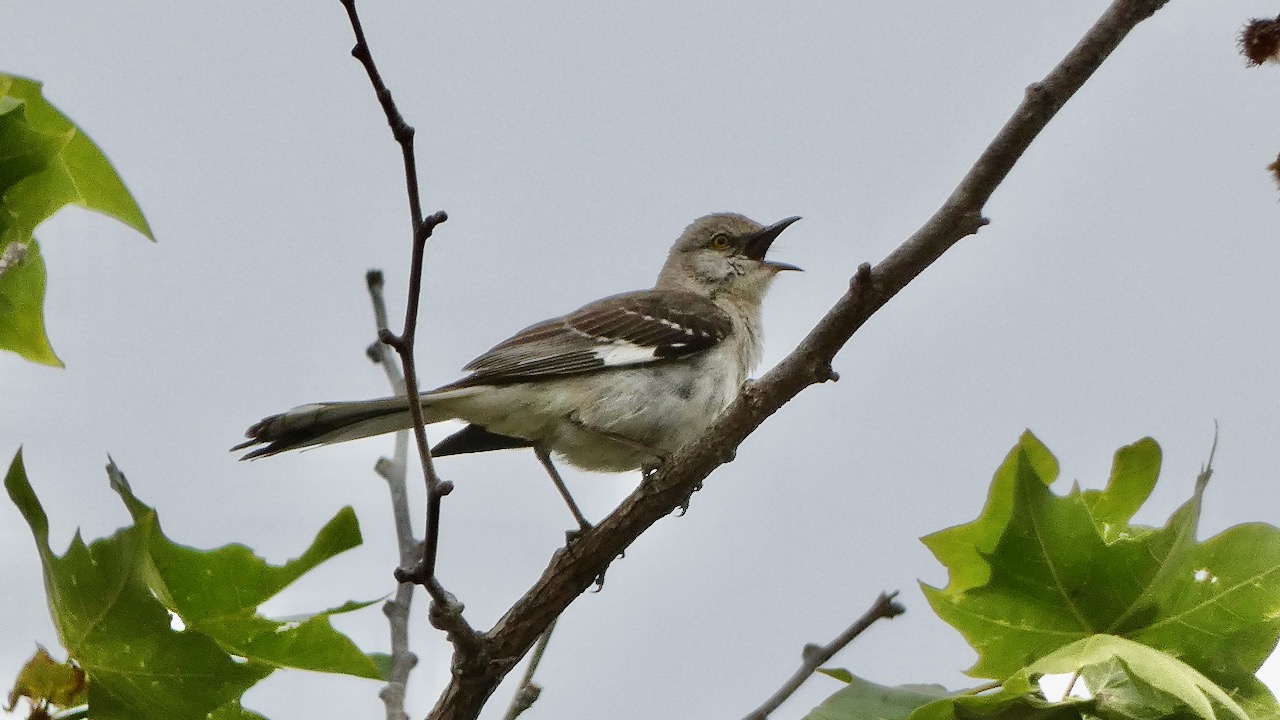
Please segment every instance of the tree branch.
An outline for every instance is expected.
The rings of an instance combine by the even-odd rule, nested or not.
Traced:
[[[463,605],[442,586],[435,574],[442,497],[452,491],[452,484],[440,480],[435,470],[425,432],[414,359],[414,353],[425,247],[435,228],[448,219],[442,210],[424,218],[422,214],[413,142],[414,130],[405,122],[375,64],[353,0],[342,0],[356,39],[351,55],[362,63],[374,89],[394,138],[401,148],[411,217],[413,244],[404,328],[398,336],[383,328],[379,334],[380,340],[396,350],[401,360],[406,394],[414,424],[414,435],[422,465],[427,497],[425,536],[421,557],[414,566],[396,568],[395,577],[401,583],[412,582],[423,585],[433,600],[429,615],[433,626],[445,630],[456,652],[474,661],[483,655],[479,634],[462,618]]]
[[[882,592],[871,607],[856,621],[828,644],[823,646],[806,645],[802,653],[802,662],[800,667],[782,687],[755,710],[746,716],[743,720],[764,720],[794,693],[813,673],[878,620],[891,619],[905,612],[905,608],[894,600],[898,593],[896,592],[886,594]]]
[[[400,583],[393,599],[383,604],[383,611],[389,621],[391,640],[391,671],[386,685],[379,694],[385,705],[387,720],[409,720],[404,708],[408,677],[419,659],[410,649],[408,635],[409,621],[414,584]],[[374,469],[388,484],[397,539],[400,567],[410,567],[421,554],[420,545],[413,533],[407,489],[408,447],[408,431],[396,432],[393,458],[380,458]],[[405,395],[404,381],[395,361],[395,356],[388,345],[377,340],[367,348],[368,358],[382,366],[394,395]],[[389,325],[383,292],[384,282],[381,271],[371,270],[365,276],[379,334]]]
[[[657,520],[679,507],[715,468],[731,459],[737,447],[761,423],[806,387],[834,378],[830,364],[837,353],[869,318],[950,247],[988,222],[982,215],[984,204],[1047,123],[1136,25],[1162,7],[1167,0],[1116,0],[1060,63],[1041,82],[1031,85],[1019,107],[936,213],[925,224],[877,266],[862,265],[844,295],[793,352],[757,382],[749,384],[712,427],[699,438],[675,453],[610,515],[575,542],[571,552],[557,551],[542,575],[481,641],[487,648],[480,663],[455,656],[453,678],[428,717],[439,720],[475,718],[494,689],[554,619],[606,569],[611,561]]]
[[[504,716],[503,720],[514,720],[525,711],[529,709],[541,694],[541,687],[532,681],[544,655],[555,626],[554,620],[543,633],[533,651],[530,661]]]

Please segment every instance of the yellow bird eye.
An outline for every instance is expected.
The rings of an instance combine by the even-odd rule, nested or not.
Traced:
[[[711,246],[714,250],[722,251],[728,249],[732,244],[728,235],[724,233],[718,233],[712,237]]]

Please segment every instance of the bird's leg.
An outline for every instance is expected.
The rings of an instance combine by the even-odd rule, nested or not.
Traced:
[[[552,462],[549,452],[542,445],[538,445],[534,447],[536,455],[558,490],[578,524],[580,529],[568,533],[570,542],[579,535],[591,529],[592,525],[584,517]]]

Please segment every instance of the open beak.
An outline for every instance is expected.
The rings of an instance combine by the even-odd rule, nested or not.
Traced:
[[[788,226],[802,218],[795,216],[779,221],[767,227],[746,241],[743,252],[746,256],[762,263],[775,271],[801,271],[799,267],[786,263],[769,260],[765,260],[765,256],[772,243]]]

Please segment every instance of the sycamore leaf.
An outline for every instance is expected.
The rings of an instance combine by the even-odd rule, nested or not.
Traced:
[[[30,361],[53,366],[62,366],[47,338],[42,311],[46,282],[44,261],[37,242],[29,238],[25,243],[14,242],[4,246],[0,254],[7,254],[4,271],[0,273],[0,349],[13,351]]]
[[[1131,630],[1133,639],[1157,647],[1174,647],[1181,658],[1212,677],[1225,679],[1229,684],[1252,677],[1280,641],[1280,532],[1273,526],[1256,523],[1235,526],[1194,547],[1157,587],[1155,600],[1161,611],[1146,624]]]
[[[1013,489],[1019,480],[1019,473],[1024,473],[1047,486],[1058,477],[1057,461],[1048,450],[1028,429],[996,472],[993,478],[986,505],[978,519],[970,523],[945,529],[924,537],[922,541],[948,570],[950,579],[949,589],[958,592],[985,584],[990,577],[990,567],[984,558],[996,545],[1013,511]]]
[[[258,616],[257,607],[322,562],[361,543],[361,538],[355,514],[349,506],[338,513],[319,533],[312,545],[299,557],[280,566],[272,566],[243,545],[230,545],[205,551],[173,543],[164,536],[156,519],[157,530],[149,551],[154,570],[153,589],[164,604],[181,618],[187,628],[197,630],[211,637],[232,654],[277,666],[347,674],[374,679],[382,677],[375,663],[329,623],[329,616],[367,607],[378,600],[347,604],[314,614],[279,621]],[[107,468],[112,487],[121,497],[136,522],[155,515],[155,511],[134,496],[123,474],[112,461]]]
[[[32,125],[27,119],[27,103],[17,98],[8,96],[3,91],[5,81],[0,78],[0,198],[21,179],[43,172],[54,159],[64,143],[62,137],[55,133],[43,132]]]
[[[45,709],[52,708],[67,708],[85,704],[87,700],[87,686],[84,671],[72,663],[60,663],[52,658],[44,647],[38,647],[37,651],[27,662],[21,670],[7,699],[6,712],[13,712],[19,698],[27,698],[34,708]]]
[[[1105,490],[1087,490],[1082,493],[1084,499],[1105,537],[1109,538],[1126,527],[1133,516],[1149,497],[1156,484],[1161,465],[1162,454],[1159,445],[1149,437],[1118,450],[1113,460],[1112,472]]]
[[[1089,688],[1103,711],[1110,702],[1115,709],[1134,704],[1137,699],[1147,697],[1154,699],[1157,707],[1167,707],[1171,710],[1184,708],[1206,720],[1222,717],[1222,713],[1240,720],[1249,720],[1248,715],[1221,687],[1189,665],[1170,655],[1143,644],[1112,635],[1099,634],[1068,645],[1038,660],[1025,670],[1029,675],[1080,672],[1087,679],[1102,680],[1102,688]]]
[[[1182,705],[1176,696],[1166,692],[1146,681],[1118,656],[1107,660],[1080,668],[1079,680],[1088,690],[1091,696],[1097,699],[1099,714],[1141,720],[1159,720],[1174,716]]]
[[[848,677],[847,685],[835,693],[807,714],[804,720],[894,720],[907,717],[917,708],[950,694],[945,688],[935,685],[883,686],[844,672]]]
[[[383,679],[389,679],[393,670],[394,659],[389,653],[368,653],[369,659],[373,662],[377,669],[379,677]]]
[[[149,238],[154,239],[142,212],[105,155],[87,135],[43,97],[41,83],[29,79],[0,74],[0,98],[9,103],[22,103],[25,109],[24,117],[32,130],[48,138],[56,138],[61,148],[40,171],[28,175],[7,189],[3,196],[3,203],[16,217],[13,222],[30,230],[66,204],[75,204],[117,219]]]
[[[170,542],[158,529],[150,553],[154,570],[153,589],[169,609],[179,616],[187,627],[207,634],[234,655],[279,666],[348,674],[369,678],[383,677],[375,662],[330,625],[328,617],[369,606],[378,600],[348,603],[317,613],[273,621],[257,614],[257,607],[321,562],[360,543],[359,528],[351,508],[344,508],[322,529],[309,549],[301,556],[280,566],[272,566],[243,545],[230,545],[205,552]],[[112,462],[107,469],[113,485],[137,520],[155,513],[133,495],[123,475]]]
[[[56,556],[48,542],[48,521],[26,477],[19,451],[6,476],[5,487],[32,529],[43,564],[51,614],[63,645],[89,678],[88,700],[95,718],[199,719],[212,710],[239,697],[244,691],[273,670],[262,663],[238,663],[206,636],[171,630],[169,613],[155,598],[142,578],[153,522],[142,522],[88,545],[77,534],[65,554]]]
[[[1010,512],[1003,535],[985,558],[991,571],[989,581],[981,586],[957,592],[950,584],[945,591],[924,585],[926,595],[937,614],[962,632],[979,653],[979,661],[969,672],[976,677],[1003,678],[1050,651],[1095,632],[1093,614],[1101,609],[1080,596],[1080,586],[1088,582],[1100,541],[1084,504],[1060,506],[1049,501],[1052,494],[1031,467],[1026,454],[1018,449],[1013,456]]]
[[[1008,676],[997,691],[979,695],[953,694],[921,707],[910,715],[910,720],[952,720],[985,718],[1105,718],[1109,720],[1163,720],[1173,718],[1198,718],[1202,720],[1250,720],[1244,709],[1218,685],[1176,658],[1142,644],[1101,633],[1065,646]],[[1039,677],[1052,674],[1072,674],[1087,687],[1088,697],[1070,697],[1059,700],[1046,699],[1038,687]]]
[[[375,665],[328,625],[326,614],[356,607],[350,604],[299,623],[271,621],[256,617],[256,608],[230,602],[242,579],[248,597],[265,599],[268,588],[278,589],[317,563],[359,542],[358,528],[347,509],[330,522],[303,557],[279,567],[269,566],[244,548],[231,546],[203,552],[172,543],[161,534],[156,513],[134,497],[113,465],[113,481],[134,517],[133,525],[87,545],[78,534],[61,557],[50,549],[47,517],[27,480],[19,451],[5,479],[7,492],[30,526],[42,561],[51,613],[62,644],[89,678],[88,702],[95,720],[124,719],[202,720],[215,710],[227,718],[254,717],[236,704],[244,691],[282,665],[370,676],[378,674]],[[181,629],[174,628],[173,615],[182,618]],[[207,578],[201,594],[199,575]]]
[[[961,566],[959,576],[949,563],[952,581],[945,589],[923,587],[935,611],[964,635],[980,656],[969,674],[1005,681],[1022,670],[1092,638],[1120,636],[1161,657],[1176,658],[1218,688],[1230,688],[1232,701],[1258,716],[1275,716],[1280,707],[1253,675],[1280,639],[1280,530],[1263,524],[1239,525],[1201,544],[1195,541],[1205,475],[1192,494],[1162,528],[1142,527],[1129,522],[1153,487],[1160,463],[1159,447],[1145,439],[1118,452],[1110,481],[1104,491],[1073,491],[1064,497],[1050,491],[1021,442],[1002,469],[1013,482],[996,478],[987,507],[1008,507],[996,544],[984,545],[987,534],[970,533],[964,551],[953,548],[938,558]],[[1138,679],[1125,682],[1139,698],[1145,691],[1139,682],[1155,684],[1127,654],[1121,658]],[[971,569],[976,555],[990,568],[986,580],[975,586]],[[1205,710],[1174,694],[1195,715]],[[993,521],[986,510],[975,526]]]
[[[82,131],[43,98],[39,82],[0,73],[0,349],[12,351],[33,362],[61,366],[46,337],[42,312],[45,283],[44,265],[32,235],[37,226],[67,204],[75,204],[114,217],[150,238],[152,232],[132,196],[99,148]]]

